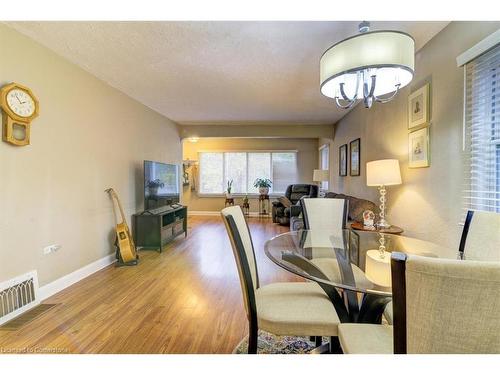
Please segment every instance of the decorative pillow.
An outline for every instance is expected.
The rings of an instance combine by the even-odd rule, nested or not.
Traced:
[[[278,200],[285,208],[288,208],[292,206],[293,204],[287,197],[281,196],[283,197],[279,197]]]

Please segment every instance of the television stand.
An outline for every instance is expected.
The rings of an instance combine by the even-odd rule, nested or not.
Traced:
[[[144,211],[133,215],[133,236],[137,248],[144,250],[156,250],[161,253],[163,247],[172,241],[181,234],[187,235],[187,206],[178,205],[176,208],[169,206]]]

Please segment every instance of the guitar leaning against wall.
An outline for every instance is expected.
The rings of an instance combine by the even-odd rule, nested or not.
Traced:
[[[113,201],[119,209],[120,214],[121,218],[121,222],[117,222],[115,227],[116,235],[116,240],[115,244],[119,249],[118,253],[119,257],[117,256],[120,265],[136,265],[138,262],[138,257],[135,245],[128,226],[126,220],[122,206],[120,201],[116,193],[113,188],[105,189],[105,192],[109,193]]]

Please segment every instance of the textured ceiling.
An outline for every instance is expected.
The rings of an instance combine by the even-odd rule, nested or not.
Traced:
[[[206,22],[8,22],[7,24],[56,52],[116,88],[178,123],[263,122],[290,123],[334,123],[347,112],[337,109],[332,101],[322,96],[319,91],[319,57],[329,46],[357,32],[357,22]],[[407,32],[415,38],[417,51],[447,24],[447,22],[372,22],[372,30],[393,29]]]

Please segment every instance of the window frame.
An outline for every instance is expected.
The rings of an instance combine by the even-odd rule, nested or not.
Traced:
[[[491,76],[491,91],[490,91],[492,105],[491,118],[484,122],[485,129],[471,129],[475,125],[471,125],[468,118],[474,110],[470,109],[468,96],[471,92],[473,85],[469,87],[468,70],[468,64],[494,49],[499,48],[497,44],[492,44],[491,40],[500,38],[500,31],[497,31],[458,57],[457,62],[457,66],[463,66],[464,78],[464,86],[463,131],[463,142],[462,149],[464,153],[465,179],[464,189],[462,193],[464,208],[459,224],[463,226],[466,210],[496,212],[500,212],[500,136],[495,133],[495,125],[497,122],[497,94],[495,89],[498,84],[499,76],[499,71],[490,72]],[[477,161],[477,156],[473,156],[472,151],[474,146],[481,145],[481,141],[473,141],[471,137],[474,131],[480,132],[481,131],[485,132],[482,139],[483,144],[487,145],[491,148],[491,155],[494,159],[494,165],[491,167],[490,174],[486,173],[482,177],[488,178],[483,182],[492,185],[484,190],[476,187],[478,183],[473,183],[474,177],[482,173],[481,166],[475,167]],[[492,122],[491,135],[487,137],[487,124]],[[490,201],[494,203],[482,203],[482,201]],[[492,193],[496,198],[489,197]],[[484,104],[485,108],[491,103]],[[488,146],[482,146],[487,150]],[[479,159],[479,164],[483,161]],[[488,180],[493,178],[493,182]]]
[[[246,153],[246,187],[248,190],[248,166],[249,154],[254,153],[259,153],[270,154],[269,164],[271,179],[274,175],[273,166],[273,153],[290,153],[295,155],[295,166],[297,169],[298,160],[297,155],[299,150],[201,150],[197,152],[198,156],[198,160],[201,160],[201,154],[206,153],[222,153],[222,164],[223,168],[222,177],[222,184],[223,188],[226,180],[226,154],[235,153]],[[201,198],[208,197],[225,197],[224,190],[220,193],[209,193],[201,191],[201,183],[198,190],[197,196]],[[258,197],[260,193],[232,193],[232,197]],[[286,192],[275,192],[273,191],[269,193],[269,197],[277,197],[281,196]],[[199,181],[201,182],[201,179],[202,167],[200,162],[199,175]]]
[[[330,144],[326,143],[321,146],[320,146],[318,150],[319,154],[319,169],[326,170],[330,171]],[[329,181],[321,181],[320,184],[322,190],[324,191],[328,191],[329,187]],[[323,160],[327,160],[326,161],[326,167],[323,163]],[[324,159],[323,158],[326,154],[326,158]]]

